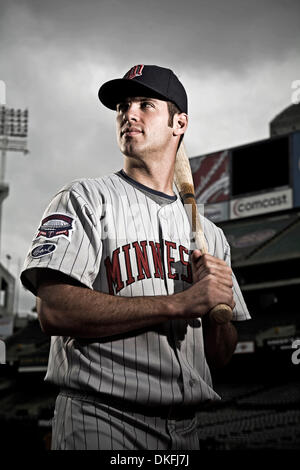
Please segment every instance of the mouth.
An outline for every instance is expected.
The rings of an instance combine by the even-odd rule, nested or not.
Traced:
[[[143,133],[144,132],[140,129],[135,127],[129,127],[131,128],[126,128],[121,131],[121,136],[122,138],[125,134],[126,137],[133,137]]]

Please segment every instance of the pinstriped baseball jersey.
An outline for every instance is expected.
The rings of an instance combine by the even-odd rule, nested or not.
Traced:
[[[101,178],[78,180],[63,188],[53,199],[46,210],[26,259],[21,278],[24,285],[35,294],[37,289],[37,268],[47,268],[59,271],[79,281],[88,288],[117,296],[131,297],[136,296],[170,295],[191,287],[192,279],[189,255],[192,248],[189,221],[179,196],[167,196],[140,185],[121,172]],[[205,358],[201,319],[170,320],[155,326],[112,337],[89,339],[56,336],[52,338],[46,379],[63,388],[70,389],[86,394],[95,394],[106,399],[110,397],[144,406],[175,405],[196,405],[207,400],[216,400],[220,398],[213,389],[210,372]],[[221,229],[202,216],[203,226],[208,245],[209,253],[230,263],[230,248]],[[250,318],[238,284],[233,274],[235,303],[234,320],[244,320]]]

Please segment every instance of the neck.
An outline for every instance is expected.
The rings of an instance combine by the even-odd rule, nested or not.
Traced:
[[[174,195],[173,187],[174,171],[175,157],[166,159],[147,161],[125,156],[124,165],[124,170],[127,175],[136,181],[150,188],[172,196]]]

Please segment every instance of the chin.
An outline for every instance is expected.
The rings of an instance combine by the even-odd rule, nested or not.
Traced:
[[[121,152],[128,157],[143,158],[144,155],[146,155],[145,149],[143,149],[138,146],[129,144],[121,147]]]

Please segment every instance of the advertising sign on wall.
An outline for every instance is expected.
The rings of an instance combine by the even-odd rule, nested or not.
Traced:
[[[242,198],[235,199],[230,201],[230,218],[233,219],[252,216],[257,215],[289,209],[293,207],[293,197],[292,190],[291,188],[279,191],[275,191]]]
[[[230,187],[229,180],[229,153],[227,149],[216,153],[190,159],[190,162],[193,175],[196,199],[198,203],[213,204],[229,200],[229,191]]]

